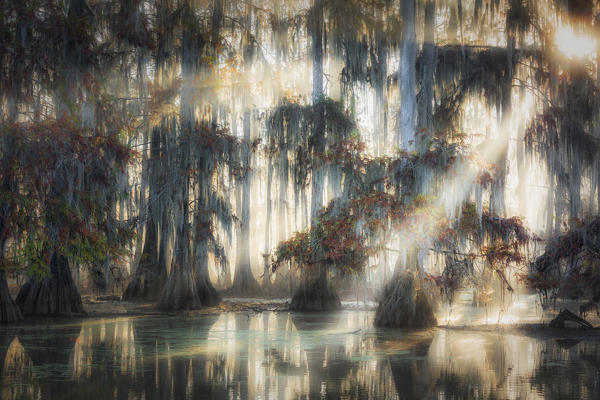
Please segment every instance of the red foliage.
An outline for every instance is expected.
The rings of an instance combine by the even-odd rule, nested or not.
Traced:
[[[129,161],[131,153],[120,141],[116,134],[101,135],[98,130],[80,128],[72,120],[63,118],[35,123],[7,123],[0,128],[0,142],[3,143],[0,174],[0,202],[3,211],[1,217],[4,229],[0,233],[0,240],[18,239],[12,246],[23,251],[24,261],[17,255],[15,262],[30,261],[35,255],[27,251],[27,243],[33,240],[44,258],[49,248],[53,248],[66,255],[86,253],[91,256],[100,246],[106,251],[116,250],[118,246],[107,240],[106,217],[109,205],[106,195],[115,189],[118,175]],[[125,230],[118,228],[113,237],[129,234]],[[10,262],[3,260],[4,265]]]

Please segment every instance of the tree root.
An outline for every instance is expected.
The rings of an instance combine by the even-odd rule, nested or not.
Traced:
[[[50,315],[60,315],[85,314],[82,301],[71,275],[67,258],[58,254],[54,253],[51,259],[50,266],[50,275],[40,280],[34,278],[30,278],[21,289],[17,297],[16,301],[24,315],[35,315],[39,316]]]
[[[253,275],[251,271],[250,265],[240,267],[236,270],[232,287],[227,291],[233,294],[237,294],[245,296],[252,295],[257,295],[262,293],[261,287]]]
[[[194,271],[184,270],[173,270],[163,289],[160,301],[158,307],[165,310],[173,310],[173,311],[198,309],[219,304],[221,301],[221,297],[208,278],[202,276],[198,277]]]
[[[131,301],[150,301],[157,300],[160,296],[161,291],[163,284],[161,277],[155,273],[147,269],[143,269],[139,274],[137,273],[129,283],[122,296],[122,300]]]
[[[10,294],[5,275],[4,271],[0,271],[0,323],[10,323],[15,322],[23,318],[21,311],[15,302],[12,298]]]
[[[395,274],[391,281],[384,288],[380,298],[374,321],[374,326],[400,328],[428,328],[436,325],[437,323],[430,300],[423,289],[423,286],[418,284],[413,274],[408,272],[404,272]]]
[[[316,279],[305,282],[300,286],[292,298],[289,309],[295,311],[325,311],[340,310],[342,307],[340,299],[336,292],[328,285],[326,277],[322,275]]]

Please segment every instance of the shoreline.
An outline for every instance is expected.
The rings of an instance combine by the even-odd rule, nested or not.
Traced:
[[[83,301],[87,314],[79,315],[52,317],[28,317],[17,323],[0,325],[0,330],[9,330],[42,325],[62,325],[82,322],[86,320],[109,318],[171,317],[191,318],[230,313],[289,312],[289,299],[270,299],[227,297],[218,305],[197,310],[189,310],[176,312],[161,310],[152,303],[142,303],[113,300],[99,300],[85,297]],[[573,341],[600,341],[600,326],[596,326],[592,329],[583,329],[575,327],[559,328],[551,328],[547,323],[533,322],[522,322],[506,324],[450,325],[440,324],[433,328],[453,332],[493,333],[528,336],[542,340],[565,340],[566,346],[572,345]],[[359,311],[372,312],[376,309],[371,306],[358,304],[350,307],[346,306],[339,311]]]

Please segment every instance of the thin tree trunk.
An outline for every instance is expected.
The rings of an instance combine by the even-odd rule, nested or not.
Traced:
[[[425,31],[423,49],[423,58],[424,62],[421,80],[421,96],[418,111],[418,127],[425,130],[421,135],[418,148],[422,151],[428,148],[429,144],[428,137],[432,134],[433,124],[433,108],[434,86],[434,75],[436,58],[435,51],[435,0],[428,0],[425,7],[425,22],[424,27]]]
[[[321,101],[324,94],[323,89],[323,47],[322,43],[323,7],[322,0],[315,0],[313,6],[315,9],[315,18],[312,35],[313,51],[313,87],[312,98],[316,113],[315,118],[313,136],[313,161],[312,180],[311,203],[311,225],[315,225],[317,216],[323,205],[323,195],[324,175],[325,169],[321,158],[325,151],[325,118],[323,105]]]
[[[246,295],[258,293],[260,289],[258,284],[252,273],[250,261],[250,198],[251,182],[250,159],[251,151],[250,147],[251,139],[251,131],[250,122],[251,114],[249,110],[245,110],[243,120],[243,130],[244,134],[242,155],[245,174],[243,178],[242,197],[241,201],[242,209],[240,235],[237,245],[238,250],[236,271],[233,284],[233,290],[237,293]]]
[[[266,210],[265,233],[265,246],[263,255],[264,259],[263,284],[263,289],[269,291],[271,287],[270,264],[270,257],[271,245],[270,241],[271,221],[272,204],[271,193],[272,185],[273,167],[271,159],[268,157],[267,176],[266,201]]]
[[[401,100],[400,119],[400,144],[403,150],[410,152],[416,150],[415,135],[415,112],[416,110],[415,85],[416,51],[415,18],[415,0],[401,0],[402,28],[402,41],[400,67],[400,96]]]
[[[197,202],[198,206],[196,210],[195,225],[195,237],[194,246],[195,260],[197,275],[196,292],[202,307],[212,306],[221,303],[221,297],[210,280],[208,265],[208,239],[211,233],[210,228],[211,224],[210,217],[204,210],[199,209],[201,205],[206,203],[207,193],[201,192]],[[200,191],[204,191],[207,189],[204,184]]]

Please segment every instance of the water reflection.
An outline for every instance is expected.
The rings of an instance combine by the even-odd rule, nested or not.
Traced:
[[[372,328],[372,313],[359,311],[348,311],[332,314],[307,314],[282,312],[236,313],[189,318],[177,317],[150,317],[86,320],[79,323],[48,326],[29,326],[0,330],[1,399],[190,399],[213,398],[266,399],[326,398],[418,399],[423,398],[557,398],[597,398],[600,394],[600,343],[589,341],[542,339],[525,335],[443,328],[421,332],[405,332]]]

